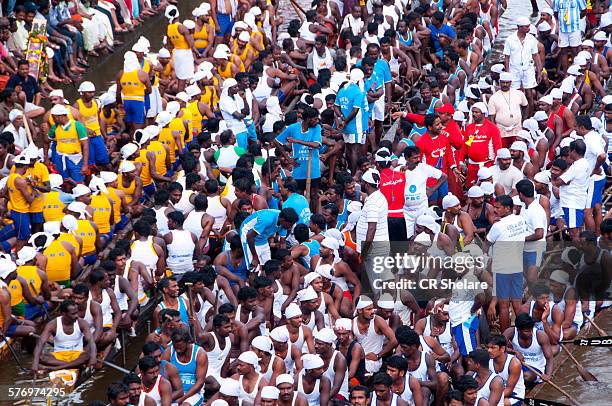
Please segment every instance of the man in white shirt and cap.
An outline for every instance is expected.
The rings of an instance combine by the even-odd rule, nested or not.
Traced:
[[[246,100],[246,93],[241,91],[237,81],[230,77],[223,82],[223,88],[219,104],[219,109],[230,130],[235,134],[237,146],[246,150],[248,146],[249,135],[245,119],[250,113],[249,103]],[[237,94],[243,100],[242,109],[240,109],[236,99]]]
[[[326,327],[314,333],[315,343],[315,351],[321,358],[326,366],[324,374],[331,382],[330,398],[342,398],[348,401],[348,368],[346,360],[343,354],[339,351],[335,349],[336,335],[331,328]]]
[[[328,378],[324,375],[325,371],[324,362],[319,355],[313,354],[305,354],[302,358],[304,369],[298,375],[296,385],[297,392],[304,395],[309,405],[327,405],[330,399],[331,383]]]
[[[239,387],[240,393],[239,397],[242,401],[242,404],[254,405],[258,405],[260,400],[261,390],[268,382],[260,372],[259,361],[257,354],[252,351],[247,351],[242,353],[241,353],[237,360],[236,367],[236,373],[230,378],[239,382]]]
[[[20,151],[22,151],[27,147],[29,143],[28,139],[24,125],[24,116],[23,112],[17,109],[12,109],[9,113],[8,117],[10,122],[2,131],[11,133],[13,135],[15,147]]]
[[[295,383],[293,375],[287,374],[283,374],[278,376],[276,382],[276,386],[279,391],[279,396],[277,402],[277,406],[307,406],[308,403],[304,395],[294,390],[294,383]]]
[[[525,142],[520,140],[517,140],[512,143],[509,149],[511,155],[512,161],[513,166],[520,170],[523,175],[529,179],[533,179],[533,177],[537,171],[537,170],[531,162],[531,157],[530,159],[528,148]]]
[[[516,195],[516,191],[515,186],[517,182],[524,178],[524,176],[520,169],[512,164],[512,157],[508,148],[502,148],[497,151],[496,165],[491,168],[491,170],[496,192],[496,195],[501,195],[505,194],[510,195]]]
[[[516,19],[517,31],[506,39],[503,50],[505,71],[510,73],[514,76],[512,86],[515,89],[524,89],[529,103],[529,116],[533,110],[534,89],[541,80],[542,64],[538,50],[538,43],[535,37],[529,33],[530,29],[530,21],[528,17],[519,17]]]
[[[539,266],[541,265],[543,253],[546,248],[546,238],[548,227],[548,216],[545,210],[540,204],[535,195],[535,188],[532,182],[526,178],[517,183],[518,197],[523,205],[520,214],[525,220],[527,227],[525,238],[525,243],[523,257],[523,270],[529,283],[535,282],[538,277]]]

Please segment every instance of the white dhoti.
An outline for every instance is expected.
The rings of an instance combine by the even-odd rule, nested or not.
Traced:
[[[423,214],[428,207],[428,202],[426,199],[419,204],[407,207],[404,205],[403,212],[406,224],[407,234],[408,238],[412,237],[414,233],[416,220],[419,215]]]
[[[130,24],[131,24],[131,20],[132,18],[126,3],[125,4],[125,0],[117,0],[117,3],[119,7],[119,12],[125,23]]]
[[[176,77],[180,80],[184,80],[191,79],[194,75],[194,61],[193,54],[191,50],[179,49],[173,49],[174,66]]]
[[[152,86],[150,96],[149,94],[150,103],[150,107],[147,113],[147,118],[153,118],[157,116],[157,114],[163,110],[162,98],[159,90],[158,86]]]
[[[83,29],[82,33],[85,51],[89,51],[93,50],[97,46],[98,46],[102,39],[105,37],[101,36],[100,31],[96,23],[92,19],[82,18],[82,23]]]
[[[94,23],[96,23],[98,27],[100,33],[101,41],[104,41],[108,45],[112,46],[114,42],[114,37],[112,25],[110,20],[108,16],[102,12],[93,8],[89,8],[88,11],[92,14]]]

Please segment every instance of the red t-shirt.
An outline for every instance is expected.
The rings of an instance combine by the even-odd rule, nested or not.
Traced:
[[[421,161],[430,165],[448,174],[451,167],[455,165],[455,160],[449,140],[446,136],[441,134],[436,137],[432,137],[429,133],[426,132],[417,140],[416,145],[421,151]],[[427,182],[427,187],[433,186],[438,181],[431,177]]]
[[[381,171],[380,191],[385,197],[388,203],[388,216],[394,218],[399,218],[403,217],[404,196],[405,182],[405,174],[400,171],[395,171],[389,167]]]
[[[469,124],[466,128],[464,139],[465,148],[461,148],[463,158],[466,157],[475,162],[485,162],[494,160],[498,149],[502,147],[500,132],[497,126],[492,123],[486,118],[481,126],[473,122]]]

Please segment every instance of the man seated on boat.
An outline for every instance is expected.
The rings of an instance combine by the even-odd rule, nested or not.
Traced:
[[[129,393],[129,404],[133,405],[146,406],[156,406],[157,402],[153,398],[149,396],[143,391],[141,378],[135,373],[131,373],[124,376],[123,381],[128,387]]]
[[[154,342],[164,351],[171,343],[171,335],[174,330],[179,328],[185,326],[181,321],[179,311],[171,309],[165,309],[160,312],[159,316],[161,320],[161,326],[148,335],[144,343]]]
[[[41,287],[43,283],[42,274],[46,282],[46,275],[35,266],[34,262],[37,252],[32,246],[25,246],[18,252],[17,261],[17,277],[9,283],[9,288],[11,295],[11,302],[12,314],[17,317],[24,318],[31,320],[35,316],[41,314],[42,308],[45,304],[45,299],[41,294]],[[50,293],[47,287],[46,291],[47,299],[50,299]]]
[[[157,360],[150,356],[145,356],[139,360],[138,365],[140,372],[140,377],[142,380],[141,390],[146,396],[151,398],[155,401],[157,406],[169,406],[173,403],[172,394],[172,388],[170,382],[162,376],[160,363]],[[178,402],[180,406],[183,405],[179,402]]]
[[[9,290],[8,285],[17,278],[17,266],[9,259],[2,258],[0,261],[0,334],[5,337],[22,337],[27,336],[35,332],[35,325],[31,321],[25,320],[18,320],[12,315],[11,308],[11,294]]]
[[[126,384],[121,381],[117,381],[110,384],[106,392],[108,401],[108,406],[127,406],[130,401],[130,395],[129,388]]]
[[[109,282],[109,286],[113,291],[117,300],[121,314],[121,318],[118,326],[123,329],[130,329],[138,319],[139,314],[138,298],[136,292],[132,287],[127,279],[122,276],[117,274],[117,268],[114,261],[109,260],[104,260],[100,263],[102,269],[106,272]]]
[[[487,342],[487,350],[491,358],[489,362],[489,369],[503,379],[504,385],[504,399],[508,399],[511,406],[517,406],[522,404],[522,400],[516,400],[525,398],[525,385],[522,364],[515,356],[508,354],[506,338],[498,334],[490,336]]]
[[[110,283],[108,275],[100,269],[95,269],[90,272],[88,280],[90,285],[89,300],[99,303],[102,311],[102,327],[103,331],[96,343],[99,352],[106,350],[109,346],[113,344],[117,338],[117,330],[122,317],[121,311],[115,295],[113,291],[110,287]]]
[[[164,349],[155,343],[151,342],[146,342],[143,347],[141,357],[150,356],[154,358],[160,365],[160,375],[171,383],[172,391],[172,401],[175,401],[183,396],[184,392],[180,375],[176,366],[168,361],[161,359]],[[139,372],[138,367],[136,372]]]
[[[555,319],[555,315],[553,312],[553,328],[559,336],[559,340],[572,340],[578,333],[583,323],[584,316],[583,315],[581,301],[579,300],[577,291],[570,281],[570,277],[567,272],[559,270],[554,270],[549,277],[550,283],[551,297],[554,303],[553,307],[559,308],[563,315],[560,327]]]
[[[171,309],[179,311],[181,322],[186,325],[189,325],[190,310],[189,306],[189,302],[186,296],[180,294],[178,283],[174,277],[170,277],[168,278],[163,278],[158,285],[158,289],[162,295],[162,299],[154,311],[153,316],[153,327],[156,328],[160,326],[160,312],[165,309]]]
[[[92,367],[96,364],[96,345],[87,322],[79,316],[78,305],[72,300],[65,300],[59,305],[60,316],[47,323],[37,342],[31,368],[33,372],[38,372],[40,364],[49,369],[56,370],[77,368],[86,365]],[[49,353],[43,353],[43,349],[49,338],[53,338],[53,351]]]
[[[543,331],[539,331],[535,326],[535,320],[527,313],[520,313],[515,320],[515,327],[509,328],[503,333],[507,340],[511,343],[514,350],[514,355],[521,361],[542,373],[543,376],[550,377],[553,370],[553,353],[548,336]],[[523,365],[524,382],[528,385],[543,382],[538,376]]]

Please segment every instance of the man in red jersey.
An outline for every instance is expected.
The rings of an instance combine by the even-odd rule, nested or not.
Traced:
[[[388,148],[383,147],[376,152],[375,159],[381,178],[379,187],[388,202],[388,230],[394,241],[407,241],[407,232],[403,209],[404,204],[405,174],[402,172],[391,167],[391,154]]]
[[[416,143],[416,145],[421,151],[422,161],[444,172],[448,176],[449,172],[454,171],[459,172],[452,152],[450,143],[448,138],[442,134],[443,126],[440,117],[433,114],[426,114],[424,120],[424,124],[428,131],[422,135]],[[448,194],[448,181],[429,196],[429,202],[434,204]],[[436,183],[436,179],[428,179],[427,183],[427,187],[431,187]]]
[[[495,162],[495,157],[498,149],[501,148],[501,137],[498,127],[486,118],[488,111],[486,106],[483,102],[478,102],[473,105],[471,109],[473,120],[466,128],[464,139],[464,143],[465,147],[461,149],[462,161],[466,160],[467,168],[467,173],[466,186],[469,187],[473,185],[477,177],[478,169],[483,166],[491,167]]]
[[[435,110],[439,114],[443,127],[441,135],[446,137],[450,144],[453,157],[456,163],[458,164],[460,158],[461,150],[464,144],[463,133],[457,122],[453,120],[454,108],[451,104],[445,104]],[[448,190],[461,200],[463,200],[463,184],[465,178],[458,167],[457,169],[448,174]]]

